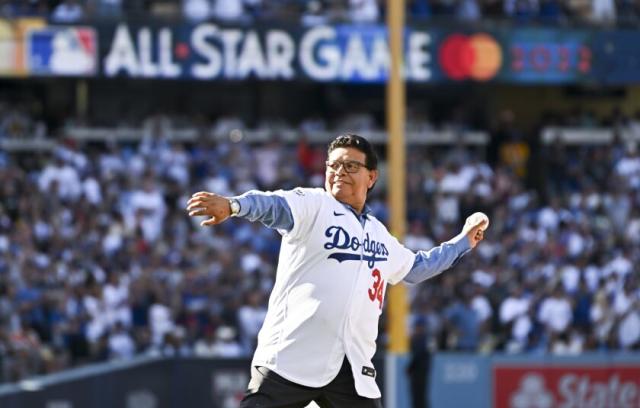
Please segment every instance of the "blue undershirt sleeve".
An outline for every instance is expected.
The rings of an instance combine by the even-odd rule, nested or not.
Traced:
[[[294,225],[293,215],[287,202],[283,197],[270,193],[253,190],[240,196],[234,197],[240,203],[240,211],[237,216],[251,221],[258,221],[270,228],[287,231],[290,232]]]
[[[466,235],[461,235],[428,251],[417,251],[414,263],[409,273],[405,276],[403,280],[408,283],[415,284],[426,280],[438,275],[452,266],[467,253],[471,250],[469,240]]]

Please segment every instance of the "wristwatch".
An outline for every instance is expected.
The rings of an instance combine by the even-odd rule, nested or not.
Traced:
[[[239,213],[241,208],[239,201],[236,199],[229,199],[230,212],[231,212],[230,216],[232,217],[236,217]]]

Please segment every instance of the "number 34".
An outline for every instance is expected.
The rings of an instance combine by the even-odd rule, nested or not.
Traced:
[[[372,275],[374,279],[372,288],[368,288],[368,294],[371,301],[374,302],[377,300],[379,304],[379,308],[382,309],[384,292],[385,282],[381,277],[380,271],[377,268],[372,271]]]

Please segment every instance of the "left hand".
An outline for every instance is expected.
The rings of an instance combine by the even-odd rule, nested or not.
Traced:
[[[200,226],[210,226],[219,224],[228,219],[231,214],[229,199],[214,193],[201,191],[192,195],[187,204],[187,210],[190,217],[199,216],[205,216],[209,218],[201,222]]]

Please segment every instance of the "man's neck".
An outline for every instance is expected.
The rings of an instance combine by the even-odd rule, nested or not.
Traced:
[[[358,206],[354,206],[353,204],[345,202],[342,203],[350,207],[357,215],[361,215],[365,207],[365,203],[363,203]]]

